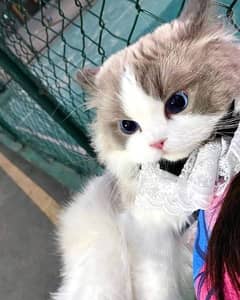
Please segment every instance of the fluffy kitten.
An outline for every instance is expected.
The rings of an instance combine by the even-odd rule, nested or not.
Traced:
[[[181,235],[180,229],[187,220],[187,216],[171,216],[158,210],[145,210],[134,207],[137,173],[141,164],[163,160],[175,161],[188,157],[191,152],[211,137],[220,121],[227,112],[233,100],[239,98],[240,90],[239,78],[240,74],[239,57],[239,48],[231,33],[227,31],[217,18],[211,16],[212,2],[207,0],[192,0],[187,6],[180,18],[168,24],[163,25],[154,32],[143,37],[136,43],[112,56],[97,70],[84,70],[78,73],[78,78],[81,84],[90,94],[90,106],[96,109],[96,117],[93,127],[93,136],[92,140],[100,161],[105,165],[108,171],[102,177],[92,179],[82,194],[77,195],[71,204],[65,209],[60,218],[59,237],[60,246],[63,256],[63,282],[58,293],[54,296],[54,300],[156,300],[176,300],[193,299],[191,265],[191,253],[186,244],[186,237]]]

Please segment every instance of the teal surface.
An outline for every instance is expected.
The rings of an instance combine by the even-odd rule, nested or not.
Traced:
[[[163,1],[149,0],[140,1],[139,5],[134,1],[122,0],[118,1],[112,0],[99,0],[92,8],[80,13],[62,33],[51,43],[46,43],[46,49],[35,57],[28,67],[36,78],[41,80],[48,90],[75,120],[88,135],[89,127],[92,117],[92,112],[86,111],[83,93],[74,80],[76,70],[85,66],[101,65],[103,61],[113,53],[133,42],[140,36],[151,31],[160,24],[176,17],[180,12],[183,1],[175,0],[167,0]],[[52,119],[16,82],[12,81],[9,85],[9,89],[0,96],[1,105],[0,118],[12,127],[12,132],[18,136],[20,142],[26,145],[30,145],[33,149],[75,169],[82,174],[89,175],[97,173],[95,160],[78,145],[74,139],[65,132],[61,125],[55,123]],[[29,49],[26,45],[16,34],[16,42],[22,50],[19,59]],[[33,37],[29,37],[30,45]],[[68,121],[66,117],[63,123]],[[19,52],[14,54],[19,56]]]

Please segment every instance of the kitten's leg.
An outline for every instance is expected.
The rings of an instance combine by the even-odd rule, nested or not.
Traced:
[[[136,300],[183,300],[194,299],[194,294],[193,290],[191,264],[191,253],[183,243],[181,236],[177,234],[177,231],[173,224],[164,216],[156,210],[147,209],[134,209],[130,214],[126,214],[121,218],[124,224],[128,245],[131,264],[131,270],[133,278],[133,292]]]
[[[132,300],[131,295],[131,284],[129,272],[128,257],[125,240],[117,224],[111,203],[112,191],[109,184],[110,179],[108,175],[104,175],[91,181],[83,194],[78,195],[62,214],[60,219],[59,238],[60,245],[63,256],[63,282],[58,292],[53,298],[56,300]]]

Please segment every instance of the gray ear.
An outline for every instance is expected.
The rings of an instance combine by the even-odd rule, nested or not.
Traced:
[[[76,74],[76,79],[77,81],[83,89],[88,91],[92,91],[94,90],[96,86],[95,82],[96,76],[100,69],[100,67],[95,67],[97,68],[85,68],[81,70],[78,70]]]
[[[180,20],[186,23],[189,28],[194,32],[199,32],[199,31],[212,23],[217,21],[214,2],[213,0],[188,0],[179,19]]]

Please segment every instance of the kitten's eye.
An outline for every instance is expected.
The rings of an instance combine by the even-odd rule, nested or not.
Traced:
[[[123,133],[126,134],[130,135],[135,133],[140,127],[137,122],[129,120],[121,120],[120,123],[120,128]]]
[[[187,107],[188,103],[188,96],[185,92],[181,91],[172,95],[167,101],[165,105],[165,110],[167,115],[175,114],[179,113],[185,109]]]

